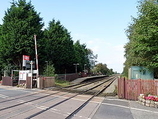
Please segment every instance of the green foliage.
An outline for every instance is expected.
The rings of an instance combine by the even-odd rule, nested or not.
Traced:
[[[75,63],[79,63],[79,67],[78,65],[80,71],[83,71],[86,65],[86,69],[90,69],[90,64],[89,53],[89,49],[87,49],[85,44],[80,44],[79,40],[74,43],[75,57],[74,61]]]
[[[126,72],[125,70],[127,70],[130,66],[134,65],[141,66],[145,66],[149,68],[154,68],[155,70],[158,66],[158,29],[158,4],[155,3],[155,0],[143,0],[145,1],[140,1],[140,5],[138,7],[138,18],[133,18],[133,23],[131,23],[126,31],[129,41],[125,46],[125,55],[126,59],[125,66],[124,72]]]
[[[114,73],[112,69],[108,69],[106,64],[104,64],[100,63],[96,65],[92,70],[93,73],[97,74],[110,75]]]
[[[39,36],[41,36],[41,30],[43,26],[42,19],[43,18],[40,18],[38,13],[34,10],[34,8],[31,4],[31,2],[27,3],[26,2],[25,0],[18,0],[20,1],[16,2],[13,1],[11,6],[5,13],[5,15],[3,19],[3,23],[1,27],[1,32],[2,36],[0,38],[0,46],[1,44],[0,51],[0,56],[1,62],[5,65],[10,64],[16,67],[21,68],[22,62],[22,55],[30,55],[32,58],[33,59],[35,55],[34,54],[34,44],[33,35],[35,34]]]
[[[41,48],[42,46],[43,51],[42,51],[45,55],[44,57],[42,54],[43,60],[44,61],[54,62],[53,63],[56,70],[56,73],[65,73],[65,71],[68,73],[73,73],[75,72],[74,63],[79,63],[78,70],[79,71],[83,71],[85,64],[86,66],[86,68],[90,69],[89,56],[88,58],[89,53],[88,49],[87,49],[85,44],[80,44],[79,40],[74,43],[67,29],[62,25],[61,25],[60,21],[56,21],[53,19],[49,24],[48,28],[44,30],[44,37],[43,42]]]
[[[53,76],[57,73],[75,73],[75,68],[73,64],[79,63],[78,72],[85,70],[83,69],[89,70],[94,65],[97,58],[93,53],[93,51],[87,48],[85,44],[80,44],[79,40],[74,43],[70,34],[70,33],[59,21],[51,20],[48,27],[42,31],[44,25],[41,18],[39,13],[36,12],[33,5],[29,1],[27,4],[26,0],[18,0],[18,2],[12,1],[10,8],[8,8],[3,19],[3,23],[0,27],[0,69],[4,69],[0,71],[1,73],[6,69],[8,74],[13,69],[22,69],[22,55],[27,55],[31,56],[31,60],[34,60],[35,56],[35,46],[33,36],[37,34],[37,41],[39,61],[39,65],[40,73],[49,76]],[[50,63],[46,67],[46,61]],[[53,66],[50,64],[54,64]]]
[[[117,74],[117,72],[114,72],[113,69],[109,69],[107,72],[107,75]]]
[[[89,62],[89,67],[92,68],[96,65],[94,64],[98,61],[96,61],[98,56],[97,53],[95,56],[92,50],[91,49],[87,49],[87,55],[88,53],[87,58]]]
[[[61,25],[60,21],[58,21],[52,20],[49,24],[48,28],[44,30],[44,36],[42,48],[45,55],[46,56],[42,55],[43,59],[43,61],[49,61],[53,62],[54,66],[56,70],[56,73],[64,73],[66,68],[68,72],[72,67],[73,65],[74,55],[73,42],[71,38],[70,34],[66,28],[62,25]]]
[[[66,87],[64,86],[69,86],[70,84],[70,82],[63,80],[55,79],[55,85],[57,86]]]
[[[55,72],[55,68],[54,68],[53,64],[49,63],[48,62],[44,69],[43,75],[49,77],[55,77],[56,76]]]

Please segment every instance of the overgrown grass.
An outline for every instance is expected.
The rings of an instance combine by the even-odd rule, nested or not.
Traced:
[[[118,88],[116,84],[115,87],[115,88],[113,92],[114,95],[117,95],[118,91]]]
[[[70,82],[63,80],[55,79],[55,85],[58,86],[63,87],[71,85],[70,84]]]
[[[128,76],[127,76],[123,74],[121,74],[120,77],[123,78],[128,79]]]

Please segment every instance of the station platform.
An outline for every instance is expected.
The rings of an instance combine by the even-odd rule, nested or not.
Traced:
[[[97,76],[92,76],[88,77],[78,78],[72,81],[71,80],[71,84],[78,84],[86,80],[96,78],[102,78],[107,76],[105,75],[99,75]]]

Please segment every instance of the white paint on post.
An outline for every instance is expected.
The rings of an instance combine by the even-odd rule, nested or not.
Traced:
[[[35,49],[36,61],[36,65],[37,73],[37,77],[35,78],[38,78],[39,74],[38,64],[38,60],[37,47],[36,35],[34,35],[35,45]]]
[[[32,79],[33,75],[32,77],[33,73],[33,68],[32,70],[33,61],[30,62],[31,66],[31,90],[32,88],[33,77]]]

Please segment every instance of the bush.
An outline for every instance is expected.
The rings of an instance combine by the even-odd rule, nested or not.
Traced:
[[[45,75],[43,76],[51,77],[55,77],[56,76],[55,72],[55,68],[54,68],[53,64],[49,64],[45,66],[43,74]]]

